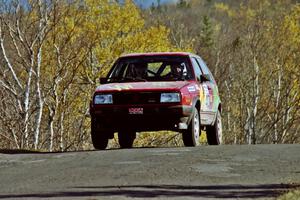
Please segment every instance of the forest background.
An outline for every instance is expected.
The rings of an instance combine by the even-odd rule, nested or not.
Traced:
[[[174,4],[154,5],[146,9],[142,9],[129,0],[122,1],[100,0],[70,0],[66,1],[52,0],[0,0],[0,149],[30,149],[45,151],[69,151],[91,149],[89,105],[94,89],[99,83],[99,77],[105,76],[113,62],[120,55],[133,52],[188,51],[202,56],[213,73],[218,84],[222,102],[223,131],[225,144],[300,143],[300,1],[290,0],[181,0]],[[174,132],[140,133],[134,146],[182,146],[180,135]],[[117,147],[117,140],[112,140],[109,147]]]

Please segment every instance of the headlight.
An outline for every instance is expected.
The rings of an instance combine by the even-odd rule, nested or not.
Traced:
[[[95,95],[94,100],[94,104],[112,104],[113,102],[112,95],[110,94],[97,94],[99,95]]]
[[[161,103],[172,102],[180,102],[180,94],[178,93],[161,93],[160,100]]]

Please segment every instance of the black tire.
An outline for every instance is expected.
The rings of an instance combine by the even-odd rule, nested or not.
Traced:
[[[182,137],[184,145],[188,147],[194,146],[198,146],[200,143],[200,137],[201,133],[200,128],[200,117],[199,112],[197,108],[194,108],[193,115],[192,113],[192,118],[188,126],[188,129],[182,133]]]
[[[215,124],[211,126],[207,126],[207,131],[206,129],[207,137],[207,141],[209,145],[218,145],[222,144],[222,124],[220,111],[218,111],[217,114],[216,119],[214,123]]]
[[[92,119],[91,122],[91,135],[92,141],[94,148],[98,150],[102,150],[106,149],[106,148],[108,144],[108,134],[105,133],[100,129],[98,124],[97,123],[96,119]]]
[[[134,140],[135,140],[136,136],[136,132],[134,131],[119,131],[118,134],[118,138],[120,147],[123,148],[132,148]]]

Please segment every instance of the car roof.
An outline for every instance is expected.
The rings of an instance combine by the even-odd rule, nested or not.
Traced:
[[[148,56],[197,56],[193,54],[188,52],[149,52],[147,53],[134,53],[122,55],[121,58],[127,57],[131,57]]]

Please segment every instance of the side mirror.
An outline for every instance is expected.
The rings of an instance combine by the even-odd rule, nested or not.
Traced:
[[[210,80],[207,76],[202,74],[201,76],[200,74],[200,83],[207,82],[205,81],[210,81]]]
[[[100,80],[100,84],[106,84],[108,80],[109,79],[105,78],[101,77]]]

